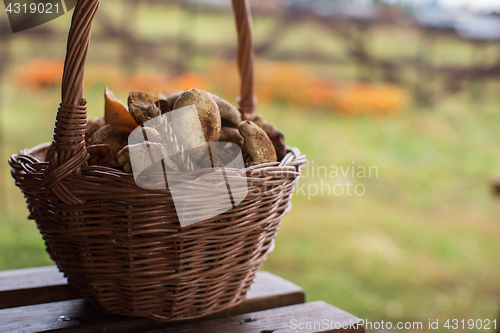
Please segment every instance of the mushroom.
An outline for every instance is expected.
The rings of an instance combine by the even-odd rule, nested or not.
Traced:
[[[183,94],[185,92],[183,91],[179,91],[181,92],[177,92],[165,97],[164,99],[168,102],[170,106],[170,110],[172,110],[174,106],[175,102],[179,96]]]
[[[129,94],[128,101],[128,105],[130,114],[137,123],[137,124],[142,125],[147,121],[154,118],[158,116],[162,113],[160,108],[161,104],[156,104],[158,99],[155,97],[146,93],[137,91],[133,91]]]
[[[251,121],[264,130],[268,136],[277,131],[278,131],[278,127],[273,123],[265,119],[262,115],[258,114],[256,114]]]
[[[242,120],[240,111],[227,101],[218,96],[214,94],[210,94],[212,98],[216,103],[219,109],[220,114],[222,123],[228,126],[236,128]]]
[[[97,117],[99,118],[94,118],[88,121],[85,136],[85,142],[88,143],[93,134],[99,129],[105,125],[105,122],[104,117]]]
[[[128,141],[128,137],[131,131],[131,128],[121,125],[106,125],[95,132],[89,141],[89,145],[101,145],[99,144],[109,145],[111,157],[112,161],[111,160],[110,166],[114,167],[118,165],[116,160],[117,154],[123,147],[127,145]]]
[[[132,129],[137,128],[138,124],[130,114],[128,111],[126,106],[114,96],[114,95],[106,86],[105,93],[105,106],[104,119],[106,125],[120,125],[128,127]]]
[[[221,133],[219,138],[219,142],[227,142],[234,143],[241,147],[242,146],[244,141],[237,128],[225,127],[224,125],[221,129]]]
[[[90,155],[90,159],[88,161],[89,165],[95,165],[108,166],[111,161],[112,161],[112,157],[110,147],[108,144],[95,144],[97,145],[92,145],[87,147],[87,151]]]
[[[277,158],[275,149],[267,134],[259,127],[251,121],[247,120],[241,122],[238,127],[240,133],[244,139],[243,150],[244,155],[247,156],[249,164],[258,164],[272,162],[276,162]]]
[[[184,91],[176,100],[173,107],[173,111],[187,106],[194,105],[196,108],[201,125],[205,138],[205,142],[217,142],[219,138],[221,129],[221,118],[218,106],[213,99],[210,94],[204,91],[196,89],[189,89],[191,90]],[[172,127],[177,130],[177,125]],[[174,121],[174,116],[172,116],[172,121]]]
[[[178,166],[171,159],[166,148],[161,143],[145,141],[144,142],[125,146],[117,155],[117,159],[119,166],[123,168],[124,171],[130,173],[134,171],[139,174],[146,170],[149,172],[154,172],[163,171],[163,167],[168,171],[179,171]]]
[[[281,161],[283,158],[287,153],[284,134],[280,131],[276,131],[269,136],[272,143],[275,149],[277,156],[278,161]]]

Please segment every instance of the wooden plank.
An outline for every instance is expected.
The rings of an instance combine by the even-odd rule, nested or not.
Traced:
[[[81,298],[80,293],[68,285],[66,279],[59,271],[56,266],[43,267],[5,271],[0,272],[0,309],[29,305],[60,301],[72,299]]]
[[[363,333],[364,329],[360,319],[348,313],[322,301],[308,303],[295,305],[262,311],[206,321],[202,323],[189,324],[152,331],[147,333],[166,333],[187,332],[210,333],[239,333],[258,332],[262,333],[269,332],[289,333],[296,332],[306,333],[311,332],[340,332]]]
[[[83,333],[148,332],[152,333],[189,332],[211,333],[264,332],[347,332],[360,333],[364,332],[359,319],[350,314],[324,302],[315,302],[281,307],[264,311],[228,316],[224,313],[218,315],[218,318],[210,319],[205,318],[175,323],[164,323],[141,318],[125,317],[105,314],[94,309],[83,299],[73,300],[4,310],[0,311],[0,332],[45,332],[49,331]],[[358,322],[360,326],[347,327]]]
[[[165,327],[165,323],[139,318],[118,316],[105,314],[94,309],[83,299],[72,299],[56,302],[11,308],[0,310],[0,332],[36,332],[67,328],[77,329],[83,332],[140,332]],[[245,300],[240,304],[234,307],[218,313],[210,315],[201,319],[179,322],[175,325],[197,322],[211,318],[217,318],[295,304],[303,303],[305,298],[303,290],[295,284],[267,272],[258,272],[254,283],[249,291]],[[23,296],[29,296],[24,302],[30,302],[30,297],[37,300],[54,298],[54,295],[46,293],[46,288],[53,288],[52,293],[69,287],[65,284],[60,284],[66,282],[62,275],[54,274],[55,266],[43,269],[27,270],[28,273],[39,273],[39,279],[43,277],[52,277],[51,281],[39,281],[35,278],[19,274],[14,271],[1,273],[3,283],[0,293],[0,301],[5,294],[13,299],[18,292]],[[16,290],[5,290],[8,284],[19,289]],[[11,280],[17,278],[17,283]],[[39,292],[41,288],[45,292]]]
[[[62,273],[58,270],[56,266],[49,266],[45,267],[39,267],[4,271],[0,271],[0,292],[18,289],[27,289],[64,284],[67,282]]]
[[[0,272],[0,309],[54,302],[81,298],[80,293],[69,286],[65,277],[58,270],[56,266],[43,267],[14,270]],[[245,302],[245,308],[248,312],[262,310],[263,302],[270,308],[281,306],[280,304],[292,304],[303,303],[305,300],[304,292],[300,287],[286,280],[267,272],[258,272],[255,280],[247,295]]]

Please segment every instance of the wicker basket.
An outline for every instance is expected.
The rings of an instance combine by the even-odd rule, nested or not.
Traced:
[[[68,279],[69,283],[80,291],[93,306],[108,313],[147,317],[164,321],[178,320],[197,317],[233,306],[243,300],[257,272],[272,248],[274,238],[283,216],[290,208],[290,197],[305,159],[297,149],[291,149],[281,162],[258,165],[245,170],[250,186],[246,199],[233,209],[218,216],[188,227],[180,228],[170,190],[147,190],[136,186],[133,175],[110,168],[89,165],[84,140],[86,125],[86,101],[82,98],[83,86],[83,73],[89,45],[92,22],[101,0],[79,0],[75,9],[69,34],[62,86],[62,102],[58,111],[53,142],[13,155],[9,160],[16,183],[27,199],[31,219],[35,219],[45,241],[48,253]],[[253,56],[251,32],[251,20],[248,3],[243,0],[232,0],[238,33],[238,64],[242,81],[239,107],[248,117],[254,110],[253,86]]]

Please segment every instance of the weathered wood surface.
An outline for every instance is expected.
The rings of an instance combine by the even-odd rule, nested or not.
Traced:
[[[202,325],[198,324],[190,324],[158,330],[148,333],[200,332],[198,333],[219,333],[223,332],[234,333],[252,332],[269,333],[286,333],[299,332],[303,333],[314,332],[336,332],[363,333],[364,330],[359,319],[354,316],[331,305],[321,301],[300,304],[262,311],[206,321]]]
[[[66,278],[58,270],[55,266],[34,268],[0,272],[0,309],[68,300],[81,298],[81,295],[67,284]],[[245,310],[252,311],[256,311],[262,308],[261,302],[267,304],[268,308],[280,306],[285,303],[290,304],[304,303],[305,299],[304,293],[302,289],[296,285],[286,280],[267,272],[259,272],[244,302]]]
[[[72,299],[81,298],[81,295],[67,284],[67,281],[54,265],[48,267],[41,267],[0,272],[0,309],[29,305],[60,301]]]
[[[84,300],[80,298],[79,293],[67,285],[67,281],[55,266],[47,267],[0,272],[0,309],[0,332],[35,332],[66,328],[83,332],[144,332],[148,330],[166,327],[165,323],[139,318],[108,315],[94,309]],[[254,283],[249,291],[245,300],[239,305],[222,312],[202,318],[183,322],[188,323],[198,322],[212,318],[224,317],[301,303],[305,300],[304,292],[300,287],[268,272],[259,272]]]
[[[0,332],[63,332],[86,333],[110,333],[125,332],[129,333],[192,332],[210,333],[267,332],[347,332],[364,333],[363,329],[358,318],[324,302],[303,303],[305,299],[304,291],[294,284],[268,272],[259,272],[245,300],[239,305],[224,311],[200,318],[172,323],[165,323],[138,317],[128,317],[107,314],[94,309],[88,302],[81,298],[78,292],[68,286],[67,281],[55,266],[0,272]]]
[[[145,332],[158,333],[183,332],[218,333],[225,332],[229,333],[248,332],[331,332],[364,332],[362,325],[357,325],[359,319],[324,302],[303,303],[266,310],[229,316],[225,313],[213,315],[213,319],[202,318],[189,321],[174,323],[163,323],[141,318],[135,318],[110,315],[95,310],[82,299],[0,310],[0,332],[46,332],[50,331],[84,333]]]

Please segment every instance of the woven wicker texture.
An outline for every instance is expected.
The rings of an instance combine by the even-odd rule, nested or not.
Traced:
[[[84,67],[88,51],[92,21],[100,4],[100,0],[79,0],[76,6],[69,35],[62,87],[62,102],[58,111],[53,142],[22,151],[9,160],[16,183],[26,197],[31,219],[35,220],[45,240],[48,253],[68,279],[95,307],[109,313],[146,317],[166,321],[191,318],[222,310],[238,303],[244,298],[257,272],[274,245],[273,241],[283,216],[290,208],[290,198],[305,158],[297,149],[291,149],[281,162],[258,165],[245,169],[249,186],[247,198],[233,209],[213,218],[185,228],[180,227],[170,190],[145,190],[136,185],[132,174],[105,167],[87,165],[88,156],[84,142],[86,123],[86,103],[82,96]],[[238,64],[242,81],[239,107],[247,115],[254,111],[253,85],[253,56],[250,11],[246,0],[232,0],[238,32]],[[218,201],[216,195],[193,197],[193,211],[196,211],[196,200],[211,200],[216,205]]]

